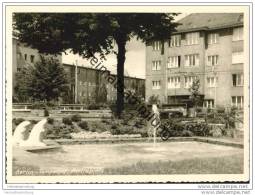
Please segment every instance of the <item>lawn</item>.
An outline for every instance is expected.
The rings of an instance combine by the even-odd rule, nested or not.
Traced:
[[[172,162],[174,161],[168,161],[164,162],[160,161],[151,163],[143,162],[139,162],[133,165],[119,168],[112,168],[104,169],[104,174],[114,175],[119,174],[127,175],[138,174],[196,174],[243,174],[243,160],[242,156],[238,156],[232,155],[234,156],[230,156],[218,158],[217,157],[211,158],[201,158],[189,159],[178,161]]]
[[[213,158],[201,158],[187,159],[179,161],[160,161],[151,163],[147,162],[138,162],[135,164],[129,166],[125,166],[117,168],[105,168],[99,172],[91,172],[77,171],[68,173],[71,175],[89,175],[93,174],[116,175],[124,175],[159,174],[243,174],[243,160],[242,156],[231,155],[233,156],[222,157],[220,158],[215,157]],[[55,173],[46,172],[42,174],[39,170],[39,167],[24,165],[17,165],[14,160],[13,167],[13,171],[14,175],[23,175],[25,170],[28,175],[36,175],[40,172],[40,175],[64,175],[64,174],[60,172],[59,173],[53,172]]]

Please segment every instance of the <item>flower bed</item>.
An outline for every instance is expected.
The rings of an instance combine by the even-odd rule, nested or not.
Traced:
[[[139,134],[130,134],[116,135],[112,135],[111,132],[107,131],[99,133],[97,132],[85,131],[81,131],[83,132],[73,133],[70,134],[73,139],[96,139],[113,138],[138,138],[142,136]]]

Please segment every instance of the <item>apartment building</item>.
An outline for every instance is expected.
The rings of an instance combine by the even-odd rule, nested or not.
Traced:
[[[80,65],[77,65],[77,72],[75,64],[68,64],[62,63],[62,55],[58,55],[54,57],[61,62],[66,73],[69,84],[70,90],[70,97],[67,98],[69,102],[61,102],[64,103],[83,103],[85,104],[93,101],[97,98],[96,95],[99,95],[98,90],[106,90],[106,101],[116,101],[117,96],[117,92],[113,85],[106,80],[106,73],[116,78],[116,75],[106,70],[107,73],[103,72],[99,69],[95,69]],[[24,44],[19,42],[17,39],[13,39],[12,52],[12,63],[13,97],[15,94],[14,88],[16,84],[16,80],[15,76],[23,67],[28,66],[33,66],[36,62],[40,60],[40,55],[38,50],[29,47]],[[145,79],[138,78],[125,75],[124,82],[126,89],[132,91],[138,95],[144,98],[145,96]],[[77,74],[76,77],[78,79],[75,79],[75,74]]]
[[[189,88],[197,78],[200,82],[200,86],[199,90],[203,101],[203,106],[210,108],[217,106],[222,107],[226,107],[235,106],[239,108],[243,108],[243,86],[244,80],[243,75],[244,65],[243,20],[243,13],[193,13],[178,21],[180,24],[177,29],[177,32],[173,33],[170,39],[164,42],[164,52],[162,52],[162,43],[159,41],[152,41],[147,43],[146,48],[146,100],[153,95],[157,95],[162,103],[174,104],[175,103],[190,103],[189,98],[190,94]]]

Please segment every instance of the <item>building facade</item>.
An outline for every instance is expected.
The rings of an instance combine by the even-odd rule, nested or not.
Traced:
[[[116,101],[117,95],[116,89],[113,84],[109,83],[106,76],[111,74],[111,77],[116,77],[116,75],[107,70],[103,70],[86,67],[77,64],[77,70],[75,65],[62,63],[62,58],[60,54],[54,57],[61,62],[66,73],[69,85],[70,93],[67,98],[60,100],[64,103],[79,103],[83,104],[90,103],[98,99],[104,99],[104,97],[98,97],[101,96],[105,96],[105,101],[107,102]],[[37,50],[26,46],[18,41],[17,39],[13,39],[13,54],[12,72],[13,84],[13,97],[15,94],[14,88],[16,84],[16,80],[15,76],[23,67],[28,66],[33,66],[36,62],[40,60],[40,55]],[[136,77],[124,76],[125,88],[131,91],[144,98],[145,96],[145,79],[137,78]]]
[[[97,69],[90,68],[81,66],[77,66],[77,81],[75,81],[75,66],[68,64],[63,64],[65,71],[66,71],[69,82],[72,95],[73,103],[75,98],[75,83],[77,83],[77,103],[89,103],[95,101],[98,95],[106,95],[105,99],[108,102],[112,102],[116,101],[117,97],[117,92],[115,86],[107,80],[107,75],[109,75],[113,78],[117,79],[115,74],[111,74],[110,71],[104,71]],[[126,76],[124,78],[124,85],[126,89],[131,91],[144,98],[145,96],[145,81],[146,80],[134,77]]]
[[[146,101],[153,95],[158,96],[161,102],[170,104],[175,103],[186,103],[190,101],[189,97],[191,93],[189,89],[194,80],[200,80],[200,86],[199,90],[203,101],[203,106],[208,108],[217,107],[224,107],[235,106],[239,108],[243,108],[243,79],[244,59],[243,48],[244,50],[243,37],[243,14],[239,13],[201,13],[197,14],[191,14],[177,22],[181,24],[177,28],[177,32],[174,33],[169,40],[164,42],[164,50],[162,53],[162,43],[159,41],[154,41],[147,43],[146,50]]]

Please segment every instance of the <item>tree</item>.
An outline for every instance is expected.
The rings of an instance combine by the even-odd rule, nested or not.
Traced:
[[[54,100],[52,101],[57,101],[59,97],[64,96],[68,91],[68,84],[66,75],[62,66],[59,62],[59,61],[55,59],[52,57],[45,57],[41,56],[41,60],[37,62],[31,72],[32,72],[32,77],[28,90],[28,92],[34,100],[44,101],[48,102]]]
[[[197,79],[194,81],[193,82],[190,88],[189,87],[190,94],[191,92],[190,98],[192,106],[195,108],[195,112],[196,114],[197,107],[201,102],[202,101],[201,96],[199,90],[200,86],[200,82],[199,79]]]
[[[157,95],[153,95],[149,97],[148,102],[150,105],[155,104],[160,104],[159,96]]]
[[[15,76],[16,76],[15,81],[16,79],[16,83],[14,87],[14,95],[13,93],[14,98],[13,98],[15,102],[29,102],[31,98],[31,97],[29,93],[29,86],[31,85],[32,75],[32,67],[28,66],[28,67],[25,66],[21,68],[20,71],[17,72]]]
[[[70,85],[66,91],[65,90],[63,97],[62,95],[62,99],[63,103],[69,104],[73,104],[74,100],[74,93],[72,91]]]
[[[103,103],[107,102],[107,89],[105,84],[104,83],[100,86],[96,86],[95,92],[96,94],[95,100],[96,98],[96,103]]]
[[[117,58],[117,115],[120,116],[124,106],[124,68],[126,49],[126,44],[131,38],[136,37],[142,41],[147,43],[154,40],[160,40],[162,44],[166,39],[169,39],[172,32],[174,31],[178,24],[173,21],[177,13],[14,13],[14,28],[19,32],[18,36],[21,41],[39,50],[38,52],[54,54],[64,52],[69,48],[73,53],[81,55],[86,58],[94,57],[97,52],[100,56],[100,60],[105,59],[105,56],[111,53],[116,54]],[[118,46],[118,51],[114,51],[114,42]],[[164,50],[164,43],[162,45],[162,54]]]

